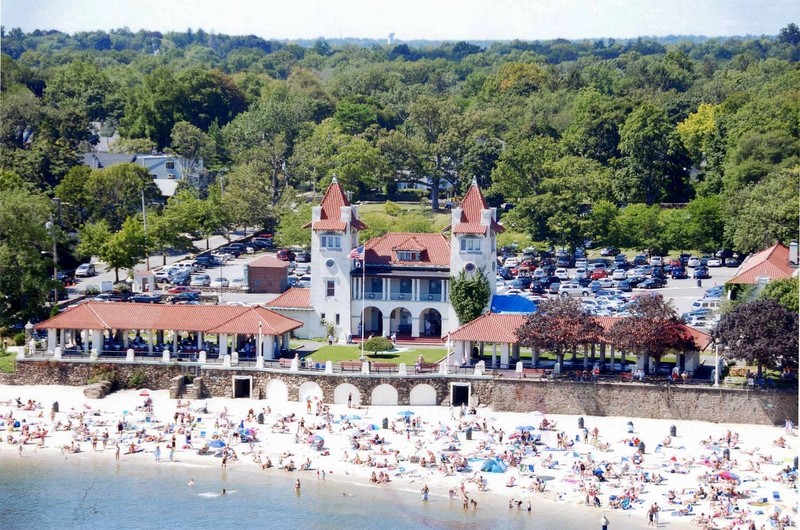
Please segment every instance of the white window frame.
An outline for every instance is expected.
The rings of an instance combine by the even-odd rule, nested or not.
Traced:
[[[481,239],[474,237],[464,237],[460,239],[460,251],[464,253],[481,253]]]
[[[338,234],[322,234],[320,237],[320,248],[330,250],[342,250],[342,236]]]
[[[420,251],[397,250],[397,257],[398,261],[420,261]]]

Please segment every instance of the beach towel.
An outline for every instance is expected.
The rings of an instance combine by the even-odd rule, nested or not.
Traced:
[[[775,490],[777,491],[773,491],[772,495],[774,500],[780,501],[781,499],[779,491]]]

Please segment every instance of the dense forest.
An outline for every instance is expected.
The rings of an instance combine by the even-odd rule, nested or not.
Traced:
[[[200,237],[242,226],[278,228],[288,244],[308,217],[309,199],[336,176],[356,200],[414,200],[435,212],[477,180],[493,206],[505,205],[502,221],[510,231],[547,244],[577,248],[587,241],[664,253],[674,250],[731,248],[745,253],[798,237],[798,183],[800,179],[800,29],[789,23],[777,36],[719,39],[658,39],[472,43],[400,44],[294,43],[192,31],[177,33],[120,30],[66,34],[55,31],[2,30],[2,64],[0,84],[0,324],[26,318],[45,302],[55,243],[58,255],[100,256],[112,266],[129,267],[148,249],[153,253],[186,245],[187,233]],[[147,171],[130,163],[96,171],[79,164],[79,155],[116,131],[120,137],[112,149],[121,152],[169,152],[188,160],[202,159],[209,186],[198,190],[186,184],[163,206]],[[414,215],[398,219],[396,228],[426,230],[425,219]],[[140,211],[143,193],[149,198],[148,235],[144,236]]]

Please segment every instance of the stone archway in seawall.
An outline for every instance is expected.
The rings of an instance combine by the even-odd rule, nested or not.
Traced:
[[[398,392],[394,386],[387,384],[380,384],[373,389],[371,396],[371,405],[378,406],[398,406]]]
[[[288,387],[281,379],[271,379],[266,383],[265,390],[265,396],[268,401],[276,403],[284,403],[288,402]]]
[[[352,405],[357,406],[361,404],[363,400],[361,391],[356,386],[349,383],[344,383],[337,386],[334,391],[333,402],[335,404],[348,404],[348,396],[352,395]]]
[[[319,384],[310,381],[304,383],[300,385],[298,392],[300,402],[304,402],[309,398],[313,399],[316,398],[324,401],[324,394]]]
[[[418,384],[412,388],[409,398],[409,404],[411,405],[426,406],[437,405],[437,394],[435,388],[428,384]]]

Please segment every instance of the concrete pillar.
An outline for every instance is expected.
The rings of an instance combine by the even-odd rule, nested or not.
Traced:
[[[492,367],[496,367],[497,365],[497,344],[493,342],[492,347],[492,364],[491,362]]]
[[[369,364],[369,362],[368,361],[364,361],[363,360],[362,365],[361,373],[367,375],[370,373]]]
[[[90,348],[91,335],[91,331],[89,330],[84,330],[81,332],[83,336],[83,349],[84,353],[88,353]]]
[[[256,358],[256,366],[254,366],[258,369],[263,369],[264,367],[264,356],[260,353]]]
[[[201,364],[206,364],[207,360],[207,353],[204,349],[199,352],[198,358],[198,362]]]
[[[510,344],[505,343],[501,345],[501,365],[506,365],[510,364],[509,353],[510,348]]]
[[[408,375],[407,374],[407,367],[405,363],[399,363],[398,368],[398,374],[402,376]]]
[[[613,366],[615,362],[615,349],[613,345],[610,345],[609,348],[610,362],[612,366],[612,370],[613,370]]]
[[[129,362],[134,362],[135,358],[135,353],[133,349],[129,348],[126,351],[126,361]]]
[[[390,285],[388,279],[386,278],[382,278],[382,295],[381,300],[385,300],[389,299],[389,289]]]
[[[154,337],[153,330],[151,329],[149,330],[148,331],[148,351],[151,355],[152,354],[154,350]]]
[[[465,359],[464,352],[464,341],[456,341],[454,344],[454,356],[453,354],[454,363],[457,367],[463,364]]]
[[[125,347],[127,349],[129,345],[129,334],[126,329],[126,331],[123,336],[123,347]]]
[[[443,375],[447,375],[448,373],[448,367],[446,362],[444,362],[439,364],[439,374]]]
[[[290,371],[294,372],[298,372],[299,370],[299,356],[296,354],[294,358],[292,358],[290,369]]]
[[[178,350],[178,346],[180,339],[179,332],[177,331],[173,331],[173,343],[172,348],[173,352],[177,355]]]
[[[198,350],[202,348],[203,338],[203,333],[202,331],[198,331],[197,334],[197,338],[196,345],[198,349]]]
[[[600,363],[603,364],[606,362],[606,344],[601,342],[600,347]]]
[[[47,351],[53,351],[57,345],[57,329],[48,329],[47,340]]]
[[[90,352],[90,360],[95,361],[98,359],[98,351],[96,348],[92,348]]]
[[[417,337],[421,336],[420,331],[420,324],[419,326],[420,318],[417,316],[412,316],[412,321],[411,336],[413,337]]]
[[[61,360],[62,358],[62,349],[59,345],[54,349],[53,360]]]
[[[391,313],[387,311],[383,313],[383,335],[385,336],[391,334],[391,328],[390,330],[391,320]]]
[[[332,361],[328,360],[325,365],[325,373],[328,374],[333,374],[333,366]]]
[[[162,362],[168,363],[169,361],[170,363],[170,352],[168,349],[164,349],[162,353]]]
[[[291,333],[287,332],[282,335],[281,349],[289,350],[290,338],[290,334]]]
[[[532,367],[535,368],[538,366],[540,352],[539,348],[535,348],[533,349],[532,350]]]
[[[59,341],[58,345],[62,347],[62,348],[65,347],[66,343],[66,329],[61,329],[60,332]]]
[[[239,354],[237,350],[233,349],[231,353],[230,358],[231,365],[235,366],[238,365],[239,361]]]
[[[264,352],[263,354],[265,358],[273,359],[276,358],[275,349],[275,337],[271,335],[265,335],[264,337],[265,341]]]
[[[230,367],[231,365],[231,358],[229,354],[225,354],[223,358],[223,367]]]
[[[467,365],[471,365],[472,363],[471,354],[472,356],[472,349],[473,345],[472,341],[464,341],[464,358]]]
[[[224,356],[228,355],[228,334],[221,334],[218,336],[219,344],[219,353],[220,357],[224,357]]]
[[[474,375],[477,376],[482,376],[483,374],[484,368],[484,364],[482,360],[475,365],[474,370]]]
[[[517,362],[515,366],[515,371],[518,377],[521,378],[523,374],[523,368],[524,370],[523,363],[521,362]]]

